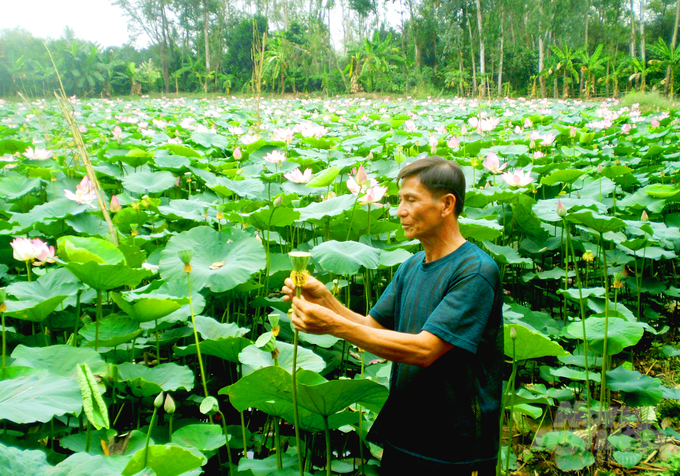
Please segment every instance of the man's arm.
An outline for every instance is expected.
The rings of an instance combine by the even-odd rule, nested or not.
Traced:
[[[353,320],[324,306],[301,299],[293,298],[293,323],[296,329],[313,334],[330,334],[343,339],[357,346],[383,358],[396,362],[426,367],[432,364],[442,355],[450,350],[454,346],[429,332],[423,331],[418,334],[403,333],[383,328],[370,316],[361,316],[352,312],[352,317],[358,316],[364,319]],[[379,327],[363,324],[362,322],[374,323]]]

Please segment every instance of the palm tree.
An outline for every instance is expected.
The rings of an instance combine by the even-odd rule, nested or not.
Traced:
[[[670,91],[670,97],[672,100],[674,93],[674,70],[680,63],[680,45],[673,49],[672,46],[667,44],[663,39],[659,38],[657,43],[650,45],[649,47],[653,54],[659,57],[659,59],[650,60],[649,63],[655,65],[666,68],[666,77],[664,80],[666,87],[666,89]]]
[[[650,67],[649,63],[646,62],[637,58],[631,58],[630,64],[630,68],[633,72],[628,79],[629,83],[635,80],[640,80],[640,91],[645,91],[646,87],[646,77],[650,72],[654,71],[655,68]]]
[[[289,43],[284,36],[270,36],[265,53],[265,70],[264,74],[271,80],[273,90],[276,82],[280,80],[280,93],[283,94],[285,90],[285,77],[289,66],[288,62],[289,58]]]
[[[402,61],[398,48],[392,45],[392,37],[389,33],[385,39],[381,42],[378,30],[375,30],[372,40],[365,39],[363,47],[363,58],[360,75],[366,78],[367,89],[371,92],[374,88],[377,76],[391,71],[395,66],[389,62],[398,62]]]
[[[568,45],[564,45],[563,50],[554,45],[551,45],[551,49],[558,59],[559,60],[556,66],[556,70],[561,70],[563,77],[563,97],[565,98],[569,97],[569,85],[572,79],[578,80],[578,73],[575,67],[574,61],[576,58],[576,51]]]

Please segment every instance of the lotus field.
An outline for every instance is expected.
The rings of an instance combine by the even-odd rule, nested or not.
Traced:
[[[663,451],[680,436],[680,389],[676,389],[679,280],[675,253],[680,245],[679,126],[675,113],[647,113],[612,100],[601,102],[514,100],[494,101],[335,98],[307,100],[201,99],[71,100],[0,104],[0,297],[2,321],[2,369],[0,380],[0,471],[4,476],[25,475],[241,474],[246,475],[377,474],[381,449],[364,440],[387,395],[391,364],[331,336],[295,335],[280,290],[293,268],[290,251],[310,252],[307,269],[353,310],[367,314],[402,262],[419,250],[419,242],[406,240],[397,215],[397,173],[406,164],[433,153],[458,162],[466,173],[467,193],[461,227],[464,236],[487,251],[497,262],[504,280],[506,376],[499,473],[551,474],[597,467],[618,473],[664,468]]]

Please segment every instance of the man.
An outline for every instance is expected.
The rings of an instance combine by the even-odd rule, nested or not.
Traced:
[[[332,334],[374,354],[393,361],[389,398],[371,429],[368,439],[384,446],[381,475],[421,474],[426,475],[494,475],[498,450],[503,358],[502,301],[503,292],[498,268],[492,259],[476,246],[466,241],[460,232],[457,220],[464,206],[465,180],[462,170],[456,163],[434,156],[419,160],[402,169],[397,180],[401,182],[398,213],[406,238],[419,240],[424,250],[414,255],[400,266],[392,281],[368,316],[359,315],[340,304],[321,282],[311,277],[303,289],[303,299],[295,298],[293,282],[287,279],[283,291],[294,306],[293,323],[296,329],[313,334]]]

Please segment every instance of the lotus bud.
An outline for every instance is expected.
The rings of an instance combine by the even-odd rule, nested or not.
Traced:
[[[311,253],[299,251],[294,251],[289,253],[289,258],[294,271],[299,272],[304,272],[306,269],[308,264],[311,257]]]
[[[564,218],[567,214],[567,212],[566,208],[561,201],[562,200],[558,200],[557,208],[556,212],[557,214],[560,218]]]
[[[173,414],[176,410],[176,406],[174,401],[169,393],[166,396],[164,404],[164,408],[165,412],[169,414]]]
[[[186,265],[190,264],[191,261],[193,257],[193,250],[191,249],[185,249],[187,250],[178,251],[178,255],[181,261]]]
[[[369,153],[367,157],[368,162],[369,161],[373,160],[374,156],[373,158],[373,153],[372,151],[370,152]]]
[[[575,138],[577,134],[577,129],[573,126],[571,126],[570,129],[570,138]]]
[[[274,201],[273,203],[274,207],[279,207],[282,205],[283,201],[283,196],[281,195],[279,195]]]
[[[601,163],[599,164],[598,165],[597,170],[598,174],[602,174],[603,171],[603,167]]]
[[[6,293],[5,288],[0,288],[0,313],[3,312],[5,312],[6,308],[5,300],[6,296]]]
[[[517,336],[517,333],[515,328],[513,326],[510,330],[510,336],[513,341],[516,340]]]
[[[112,213],[116,213],[120,211],[121,210],[121,206],[118,199],[116,195],[111,196],[110,206],[109,208]]]
[[[154,407],[156,408],[160,408],[163,404],[164,400],[164,396],[163,392],[162,392],[158,394],[154,401]]]
[[[233,157],[237,160],[241,160],[242,158],[242,152],[240,148],[241,147],[236,147],[233,152]]]
[[[646,210],[643,210],[641,217],[641,221],[644,222],[650,221],[647,213]]]

